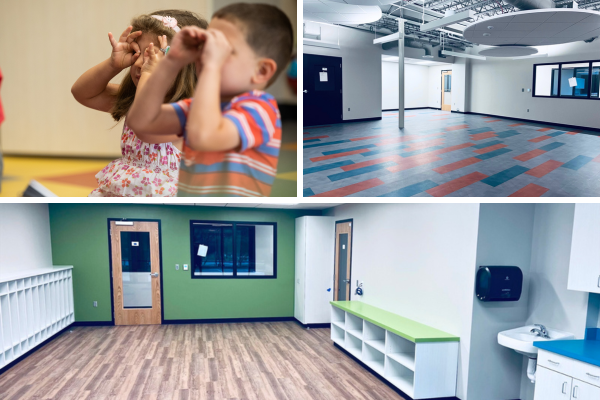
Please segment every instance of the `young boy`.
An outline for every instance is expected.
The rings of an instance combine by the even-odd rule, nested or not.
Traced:
[[[293,28],[287,16],[278,8],[263,4],[233,4],[215,12],[207,30],[194,27],[186,27],[174,37],[165,57],[159,63],[154,48],[150,45],[147,64],[143,69],[135,100],[127,118],[127,123],[139,138],[150,143],[162,143],[162,137],[175,133],[184,136],[183,157],[179,177],[178,196],[268,196],[275,178],[281,138],[281,124],[279,111],[275,99],[263,91],[273,82],[291,59],[293,44]],[[195,61],[199,76],[194,98],[170,104],[162,104],[168,89],[180,70],[187,64]]]

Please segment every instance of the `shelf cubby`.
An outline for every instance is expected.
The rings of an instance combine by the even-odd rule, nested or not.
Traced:
[[[362,361],[368,366],[380,375],[384,375],[385,356],[383,352],[368,344],[368,342],[364,342],[365,344],[363,347],[362,357]]]
[[[363,320],[356,316],[346,312],[345,321],[345,330],[357,338],[362,340],[363,332]]]
[[[331,322],[339,327],[343,329],[345,329],[345,313],[344,311],[340,309],[335,307],[331,307]]]
[[[345,341],[344,346],[346,350],[359,359],[363,358],[362,357],[362,340],[350,334],[346,334],[345,337]]]
[[[414,396],[414,371],[412,371],[388,356],[385,370],[384,377],[395,386],[408,395],[412,397]]]
[[[50,272],[35,273],[35,271],[27,271],[19,277],[11,276],[10,280],[0,281],[0,368],[10,363],[22,355],[30,351],[50,337],[74,322],[71,267],[64,268]]]
[[[363,332],[363,339],[365,343],[371,346],[376,349],[382,353],[385,353],[385,343],[386,331],[382,328],[378,326],[367,321],[364,321]]]
[[[341,346],[344,346],[345,340],[345,332],[343,329],[336,325],[332,325],[331,330],[331,339],[336,343]]]
[[[387,332],[386,347],[386,355],[414,372],[415,364],[415,343],[401,337],[391,332]]]

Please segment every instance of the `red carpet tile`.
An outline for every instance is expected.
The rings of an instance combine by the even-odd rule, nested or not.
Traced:
[[[397,172],[413,168],[422,165],[431,163],[442,159],[433,154],[429,153],[425,153],[419,155],[408,158],[404,158],[397,161],[398,165],[396,166],[388,167],[387,170],[391,172]]]
[[[531,183],[510,195],[507,197],[539,197],[546,193],[550,189],[535,184]]]
[[[594,162],[600,162],[600,155],[597,156],[593,159],[591,160]]]
[[[447,131],[451,131],[456,130],[465,129],[469,127],[470,126],[466,124],[462,124],[462,125],[451,126],[444,129]]]
[[[470,135],[472,140],[476,141],[485,139],[498,136],[492,131],[487,131],[489,132],[484,132],[476,134]]]
[[[549,160],[525,172],[527,174],[535,177],[540,178],[559,167],[565,163],[554,160]]]
[[[544,150],[539,149],[535,149],[533,150],[514,157],[512,158],[524,162],[546,153],[546,151]]]
[[[383,135],[378,135],[368,136],[359,138],[355,138],[349,139],[352,141],[356,141],[365,140],[382,137],[386,137],[392,135],[390,134],[381,134]]]
[[[368,180],[337,189],[325,192],[311,196],[312,197],[340,197],[349,195],[384,184],[384,182],[378,178],[374,178]]]
[[[569,131],[565,133],[571,135],[575,135],[582,132],[578,131]]]
[[[531,139],[527,140],[530,142],[535,142],[533,143],[542,142],[540,141],[546,140],[551,138],[551,136],[547,136],[543,135],[545,136],[541,136]]]
[[[343,171],[348,171],[358,169],[369,166],[390,161],[395,161],[401,158],[397,155],[392,155],[394,156],[389,156],[371,160],[361,162],[340,167]]]
[[[308,140],[317,139],[326,138],[330,137],[326,135],[324,136],[320,136],[310,137],[304,138],[304,140]]]
[[[455,162],[442,166],[433,169],[433,171],[440,173],[438,174],[443,174],[462,168],[482,161],[481,159],[474,157],[469,158],[465,159]]]
[[[95,177],[98,171],[92,171],[88,172],[69,175],[64,175],[52,177],[40,177],[39,180],[51,181],[60,183],[64,183],[68,184],[89,187],[97,187],[98,183]]]
[[[525,125],[524,123],[518,123],[514,124],[508,125],[510,127],[514,127],[518,126]]]
[[[452,146],[442,149],[431,151],[433,152],[428,152],[428,153],[438,155],[436,154],[442,154],[453,151],[462,149],[464,148],[473,146],[473,144],[471,143],[465,143],[461,144]],[[427,154],[427,153],[423,153],[423,154]]]
[[[497,144],[492,146],[491,146],[480,149],[474,150],[474,153],[480,154],[484,154],[492,151],[497,150],[501,148],[508,147],[507,145],[503,144]]]
[[[539,128],[541,129],[537,129],[537,131],[543,132],[554,129],[552,128]]]
[[[309,159],[314,162],[326,160],[350,155],[359,154],[365,152],[370,151],[370,149],[361,149],[357,150],[341,153],[334,154],[323,156],[313,158]]]
[[[485,121],[488,123],[493,122],[503,121],[499,119],[491,119],[493,120],[489,120]]]
[[[425,191],[433,196],[438,197],[442,197],[447,195],[472,184],[481,180],[488,176],[479,172],[474,172],[464,176],[445,183],[433,188]]]

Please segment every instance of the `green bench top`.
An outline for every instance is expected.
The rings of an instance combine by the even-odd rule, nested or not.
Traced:
[[[357,301],[331,301],[332,305],[400,336],[412,342],[419,343],[426,342],[460,341],[459,337],[450,334],[409,319],[370,305]]]

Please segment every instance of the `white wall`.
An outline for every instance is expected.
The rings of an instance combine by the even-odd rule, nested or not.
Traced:
[[[600,39],[590,43],[580,42],[562,45],[538,47],[540,53],[548,53],[548,57],[517,60],[504,60],[496,58],[489,58],[485,61],[472,60],[471,65],[472,80],[470,89],[471,103],[470,111],[480,113],[589,127],[600,128],[600,120],[598,116],[600,109],[600,101],[568,99],[554,99],[534,97],[527,89],[533,90],[533,65],[537,63],[544,63],[589,60],[600,59]],[[482,49],[476,46],[471,52],[477,52]],[[524,88],[525,92],[520,91]]]
[[[525,325],[528,309],[528,285],[530,273],[531,251],[535,204],[481,204],[480,208],[476,263],[474,267],[475,272],[480,266],[499,265],[519,266],[524,274],[523,292],[519,302],[482,302],[474,299],[472,310],[472,322],[467,396],[462,400],[495,400],[518,399],[520,395],[521,369],[523,356],[498,344],[497,337],[498,332]],[[470,293],[474,294],[474,288],[471,288]]]
[[[527,324],[539,323],[554,328],[574,333],[578,339],[584,338],[588,305],[588,293],[576,291],[567,290],[567,285],[572,231],[574,212],[574,204],[537,204],[535,209],[534,236],[532,249],[531,276],[529,287],[529,299]],[[533,400],[534,386],[525,375],[527,361],[523,359],[523,365],[521,387],[521,400]]]
[[[52,259],[48,204],[0,204],[0,275],[35,269],[52,267]]]
[[[468,365],[468,353],[475,270],[479,204],[346,204],[326,211],[327,215],[334,216],[336,220],[353,218],[352,282],[351,293],[355,292],[357,280],[364,282],[364,294],[361,298],[353,295],[351,299],[365,302],[453,334],[460,337],[461,357],[459,361],[458,398],[464,394]]]
[[[405,108],[419,108],[428,107],[429,67],[425,66],[410,64],[405,64]],[[398,74],[398,62],[382,61],[382,110],[397,110],[399,101]]]

